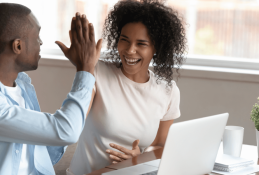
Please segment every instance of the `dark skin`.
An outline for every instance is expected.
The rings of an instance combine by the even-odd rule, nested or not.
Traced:
[[[43,43],[39,36],[39,33],[41,28],[38,21],[37,20],[33,14],[32,13],[27,16],[27,17],[32,25],[32,28],[28,31],[27,36],[27,42],[26,44],[25,39],[21,38],[17,38],[13,41],[8,44],[5,49],[3,53],[1,53],[0,58],[0,81],[6,86],[12,87],[14,86],[14,82],[17,77],[19,72],[33,70],[37,69],[38,65],[38,62],[40,58],[39,51],[40,53],[40,47]]]
[[[133,81],[137,82],[138,83],[144,83],[148,81],[149,79],[148,68],[152,58],[155,52],[154,44],[151,41],[146,28],[142,23],[127,23],[122,29],[118,44],[118,52],[119,52],[122,64],[122,70],[123,74]],[[139,60],[139,62],[135,65],[129,65],[126,63],[126,59],[131,60]]]
[[[43,43],[41,40],[39,35],[41,26],[35,16],[31,12],[27,17],[33,27],[28,31],[27,36],[27,44],[24,38],[17,38],[9,42],[5,49],[0,55],[0,80],[5,86],[14,87],[14,82],[17,77],[19,72],[35,70],[37,69],[40,56],[40,47]],[[89,23],[85,15],[81,16],[78,12],[72,20],[71,25],[71,34],[73,37],[70,48],[68,48],[62,43],[58,41],[56,42],[64,53],[67,58],[76,66],[77,71],[85,71],[93,74],[94,68],[98,60],[100,53],[102,40],[100,39],[96,45],[94,35],[94,30],[93,26]]]
[[[85,71],[90,72],[93,76],[94,70],[94,68],[97,63],[100,56],[101,47],[102,43],[102,39],[99,39],[96,45],[95,36],[94,29],[93,25],[89,22],[84,14],[81,17],[80,13],[77,13],[75,17],[72,20],[71,27],[71,31],[69,32],[71,40],[71,44],[70,48],[67,48],[62,42],[58,41],[56,41],[56,42],[63,52],[66,57],[76,66],[78,72],[79,71]]]

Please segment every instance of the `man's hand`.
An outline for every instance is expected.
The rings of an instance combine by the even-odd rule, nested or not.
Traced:
[[[102,42],[102,38],[98,40],[97,45],[95,42],[95,37],[94,28],[92,24],[87,21],[86,15],[79,16],[81,14],[77,12],[75,17],[72,18],[70,36],[71,41],[71,45],[68,49],[62,42],[58,41],[55,42],[61,49],[66,57],[76,66],[78,72],[79,71],[85,71],[89,72],[93,74],[94,70],[94,68],[99,58],[101,49]]]
[[[122,152],[124,153],[122,153],[108,149],[105,151],[111,155],[109,157],[113,160],[112,164],[113,163],[123,162],[121,161],[126,160],[134,157],[140,154],[141,154],[140,149],[138,145],[139,144],[139,140],[135,140],[132,145],[132,150],[129,150],[121,146],[111,143],[110,145],[111,147],[116,149]]]

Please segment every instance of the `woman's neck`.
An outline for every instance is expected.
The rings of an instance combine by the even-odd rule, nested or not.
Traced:
[[[146,70],[141,71],[136,73],[137,74],[130,74],[126,72],[123,68],[123,65],[121,68],[122,73],[128,78],[133,81],[139,83],[145,83],[149,81],[150,75],[148,69]]]

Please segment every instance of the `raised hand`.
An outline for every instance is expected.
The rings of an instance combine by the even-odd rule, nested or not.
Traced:
[[[109,156],[112,160],[113,162],[111,163],[114,163],[123,162],[121,161],[126,160],[134,157],[140,154],[141,154],[140,149],[138,145],[139,144],[139,140],[135,140],[132,145],[132,150],[129,150],[121,146],[111,143],[110,145],[111,147],[116,149],[120,151],[120,152],[115,151],[108,149],[107,148],[106,152],[111,155]],[[123,153],[120,153],[121,152]]]
[[[86,15],[80,15],[80,13],[76,13],[76,17],[72,17],[70,36],[71,44],[70,48],[67,48],[62,42],[58,41],[55,42],[61,49],[66,57],[76,66],[78,72],[79,71],[85,71],[89,72],[93,74],[94,70],[94,68],[99,58],[101,49],[102,39],[99,39],[96,45],[95,38],[94,28],[92,24],[87,21]]]

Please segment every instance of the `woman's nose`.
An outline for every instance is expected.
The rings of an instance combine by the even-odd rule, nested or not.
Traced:
[[[134,45],[135,44],[130,44],[126,52],[129,54],[135,54],[136,53],[136,49]]]

